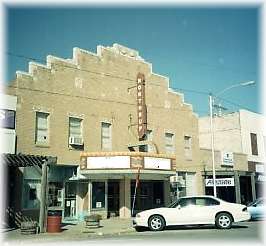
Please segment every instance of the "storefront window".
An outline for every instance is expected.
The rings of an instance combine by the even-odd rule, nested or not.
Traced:
[[[15,129],[15,111],[11,110],[4,109],[0,109],[0,127],[10,129]]]
[[[93,182],[92,185],[92,208],[94,209],[98,209],[105,208],[105,182]]]
[[[63,184],[58,182],[50,182],[49,185],[48,203],[49,208],[50,207],[57,206],[62,207],[63,205]]]
[[[23,208],[28,209],[36,209],[40,207],[40,201],[41,185],[40,180],[30,180],[26,179],[24,180],[23,191]]]

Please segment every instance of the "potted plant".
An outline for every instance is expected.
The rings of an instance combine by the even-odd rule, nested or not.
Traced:
[[[91,214],[84,217],[84,218],[86,225],[86,226],[91,227],[99,227],[100,223],[100,221],[102,218],[103,217],[99,214]]]

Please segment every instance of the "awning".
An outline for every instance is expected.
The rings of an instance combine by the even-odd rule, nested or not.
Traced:
[[[1,154],[1,162],[2,162],[6,165],[12,167],[22,167],[33,166],[37,166],[41,167],[44,163],[44,162],[50,160],[48,159],[52,157],[36,155],[22,154],[17,154],[3,153],[5,154]]]
[[[122,179],[126,178],[135,179],[137,174],[137,170],[128,169],[124,170],[120,169],[113,170],[115,169],[95,169],[91,170],[88,169],[84,170],[80,170],[79,174],[78,175],[78,180],[91,179]],[[140,174],[140,180],[169,180],[171,176],[176,175],[175,171],[163,170],[157,171],[159,170],[149,170],[141,169]]]

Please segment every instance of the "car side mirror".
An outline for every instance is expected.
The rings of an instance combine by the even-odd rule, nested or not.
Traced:
[[[254,204],[253,207],[257,207],[257,204]]]
[[[179,209],[181,209],[181,205],[180,204],[176,207]]]

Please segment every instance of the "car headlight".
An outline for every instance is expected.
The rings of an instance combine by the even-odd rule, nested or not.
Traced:
[[[137,218],[141,217],[141,216],[138,212],[136,215]]]

